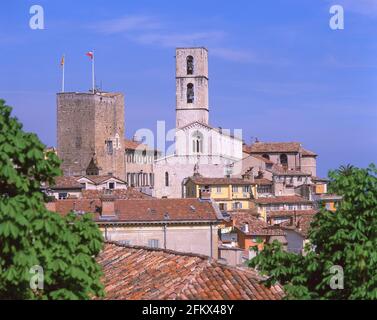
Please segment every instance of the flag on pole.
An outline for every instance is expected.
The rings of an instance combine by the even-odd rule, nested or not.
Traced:
[[[93,60],[94,56],[94,53],[91,51],[90,51],[86,53],[86,56],[91,57],[89,58]]]
[[[63,66],[64,66],[65,62],[65,56],[63,55],[61,59],[61,61],[60,65]]]
[[[91,59],[92,63],[92,91],[94,95],[95,91],[95,72],[94,55],[94,51],[90,51],[86,53],[86,57],[87,56]]]
[[[62,68],[62,92],[66,91],[65,90],[65,56],[63,53],[60,64]]]

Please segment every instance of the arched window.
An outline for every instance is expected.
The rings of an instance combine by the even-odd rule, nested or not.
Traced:
[[[268,160],[270,160],[270,158],[268,154],[263,154],[262,157]]]
[[[197,154],[199,153],[203,153],[203,134],[198,131],[197,131],[193,133],[192,138],[192,147],[193,153]]]
[[[192,56],[188,56],[187,59],[187,75],[193,75],[194,71],[194,58]]]
[[[169,185],[169,173],[167,172],[165,172],[165,186],[168,187]]]
[[[187,86],[187,103],[193,103],[194,101],[194,85],[191,83],[190,82]]]
[[[288,165],[288,158],[286,154],[281,154],[280,157],[280,162],[283,167],[287,167]]]

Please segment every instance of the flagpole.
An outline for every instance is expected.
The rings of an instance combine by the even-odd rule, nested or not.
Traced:
[[[94,50],[91,52],[93,52],[92,65],[92,91],[94,95],[95,92],[95,59]]]
[[[63,55],[62,66],[62,91],[64,94],[65,88],[65,54]]]

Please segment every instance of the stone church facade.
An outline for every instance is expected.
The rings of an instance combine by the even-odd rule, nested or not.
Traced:
[[[222,177],[233,174],[231,166],[242,158],[242,138],[231,135],[229,130],[224,130],[220,128],[215,128],[209,125],[208,65],[208,51],[204,48],[176,48],[176,120],[175,153],[156,160],[154,166],[155,182],[154,195],[159,198],[163,197],[174,198],[183,196],[185,179],[196,173],[209,177]]]

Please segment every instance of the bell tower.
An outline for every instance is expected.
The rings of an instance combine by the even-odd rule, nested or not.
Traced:
[[[177,48],[176,51],[176,128],[181,128],[190,123],[196,121],[208,125],[209,114],[208,97],[208,49],[201,47],[199,48]]]

